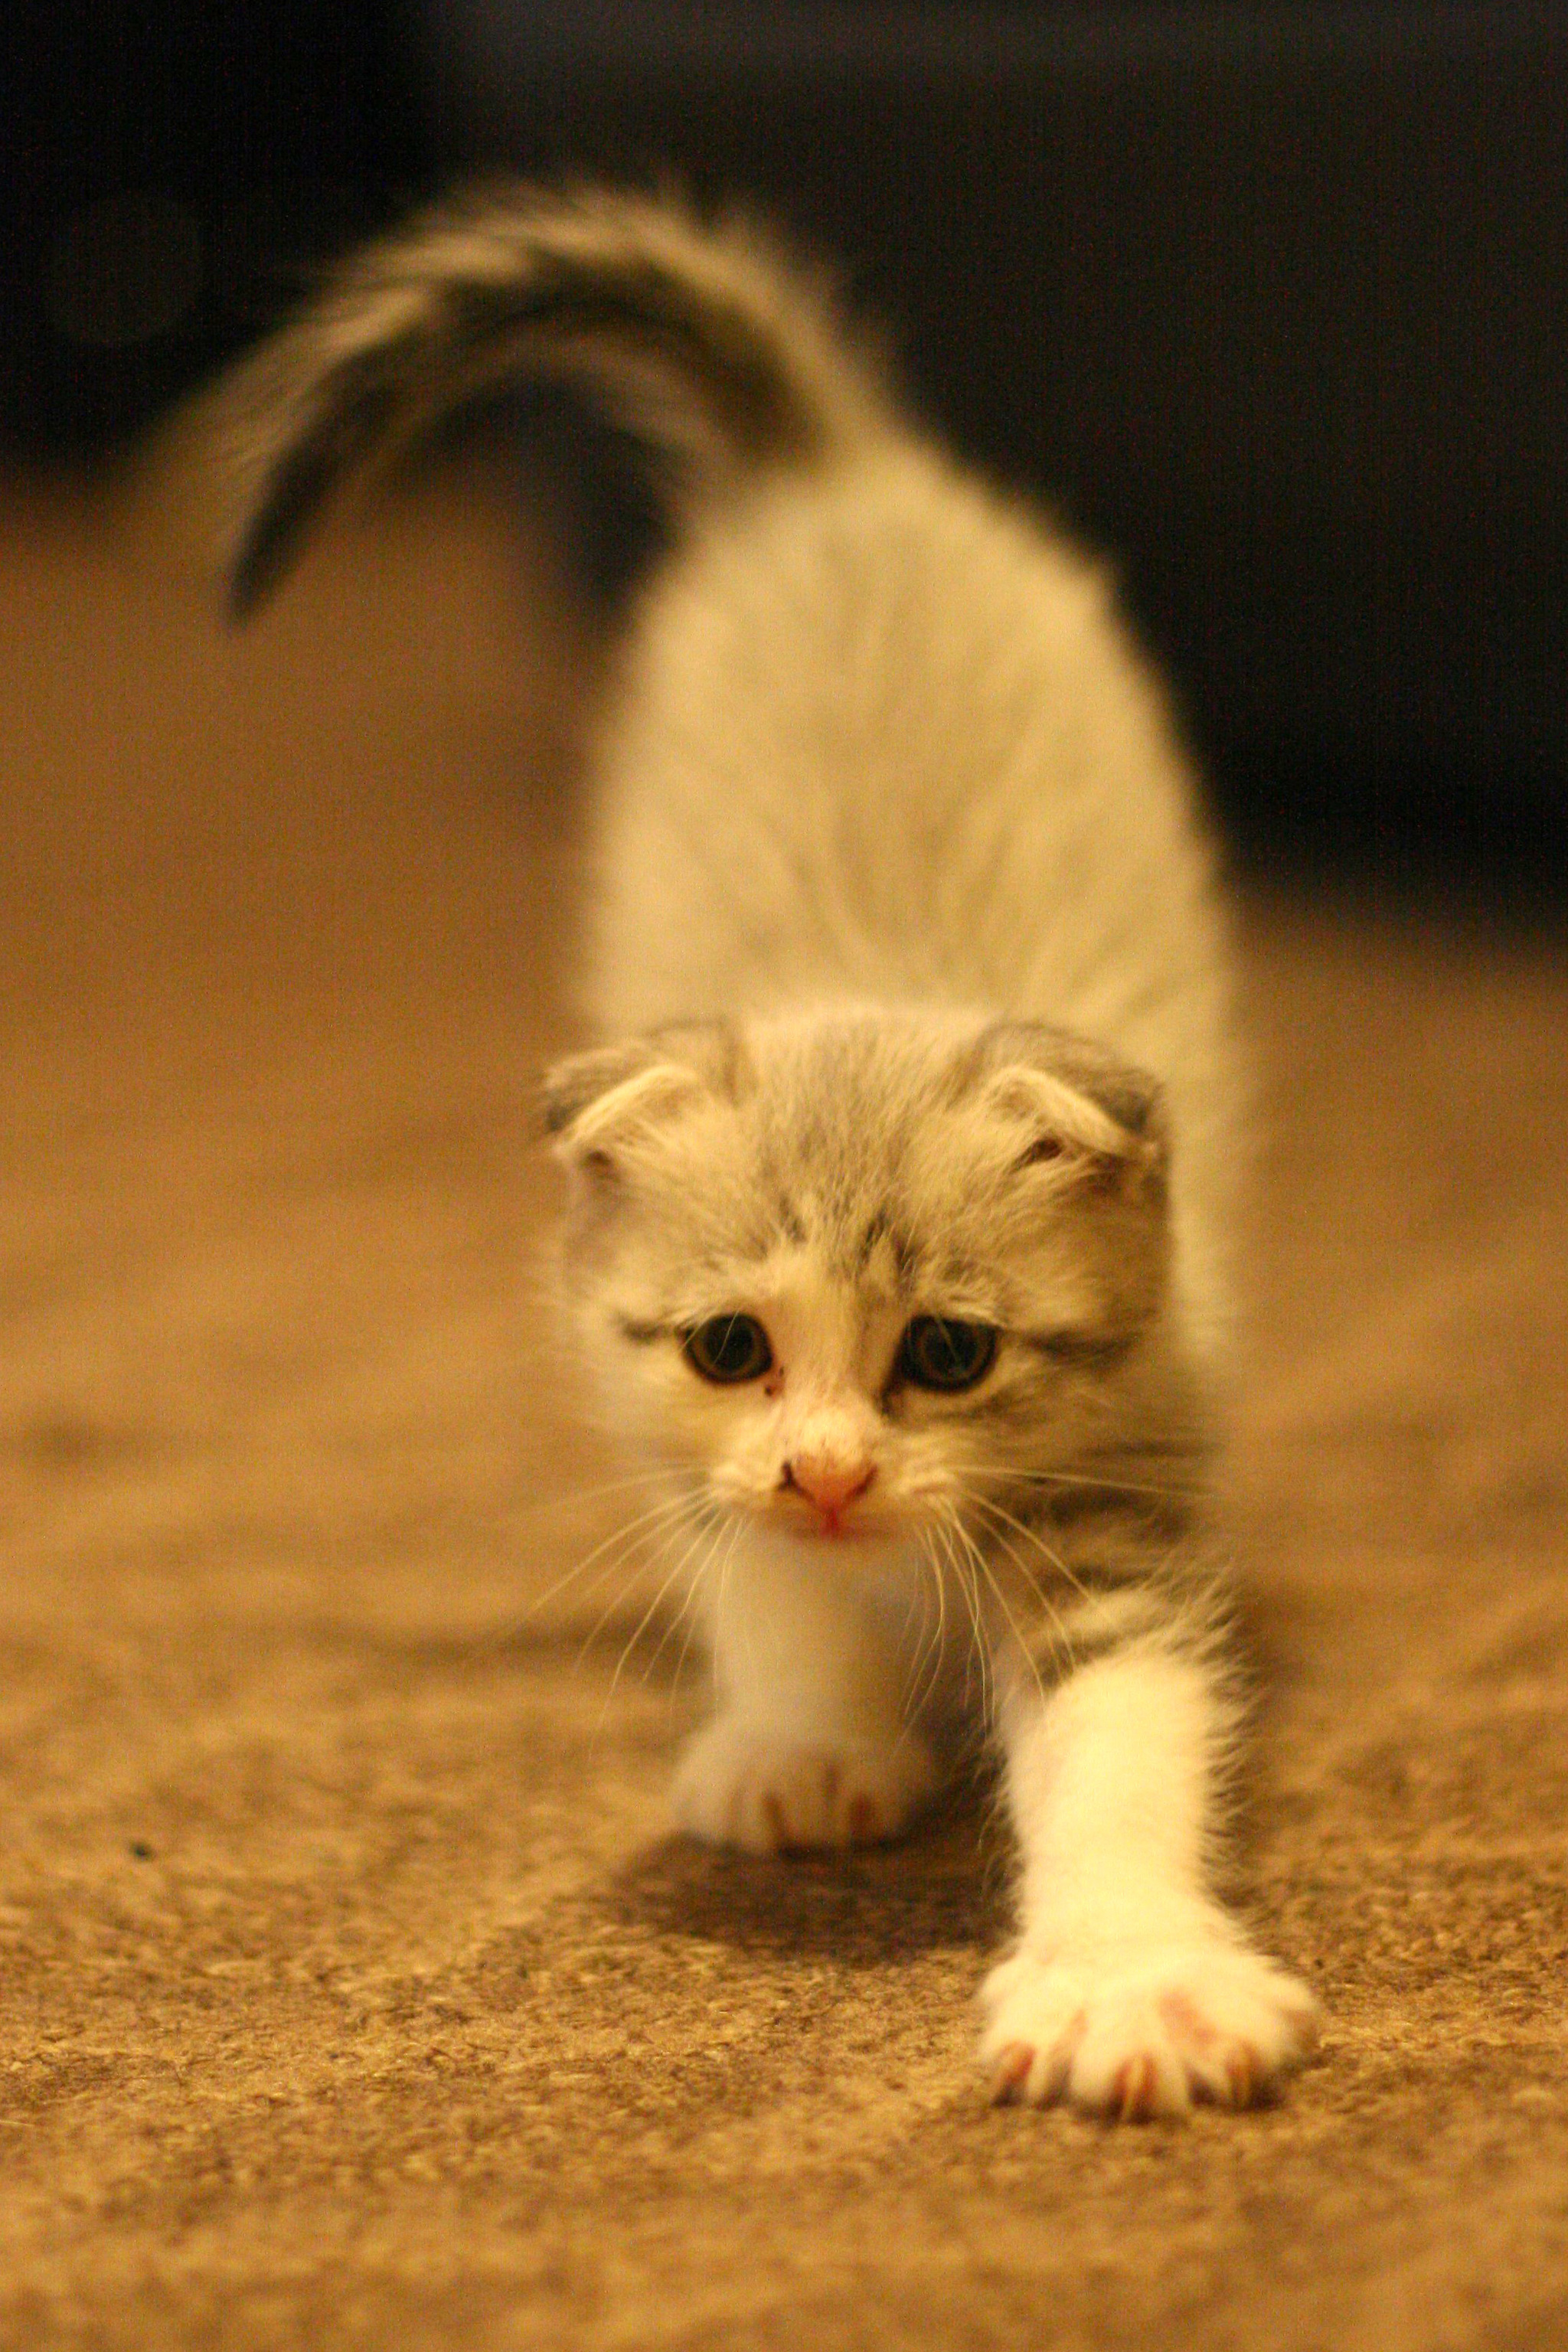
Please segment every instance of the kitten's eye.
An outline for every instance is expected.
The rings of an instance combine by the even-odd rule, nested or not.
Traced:
[[[918,1317],[906,1328],[900,1346],[898,1371],[905,1381],[932,1391],[959,1391],[975,1385],[990,1369],[996,1354],[998,1333],[991,1326],[931,1317]]]
[[[773,1353],[767,1335],[760,1321],[743,1314],[716,1316],[688,1333],[683,1346],[689,1361],[701,1377],[717,1383],[741,1383],[760,1378],[773,1367]]]

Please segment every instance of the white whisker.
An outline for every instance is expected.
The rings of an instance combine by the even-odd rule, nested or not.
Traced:
[[[1062,1653],[1069,1661],[1072,1654],[1071,1635],[1068,1624],[1051,1598],[1003,1528],[992,1529],[993,1539],[1005,1549],[1024,1580],[1030,1596],[1047,1620],[1059,1642]],[[1076,1591],[1086,1600],[1092,1598],[1078,1581],[1068,1576]],[[1020,1528],[1018,1532],[1027,1535],[1028,1529]]]
[[[1086,1471],[1057,1471],[1024,1468],[1008,1463],[973,1463],[967,1465],[973,1475],[996,1478],[1021,1485],[1045,1486],[1073,1491],[1149,1497],[1167,1501],[1198,1501],[1209,1491],[1201,1480],[1190,1486],[1131,1481],[1098,1476]]]
[[[684,1526],[691,1524],[692,1515],[701,1507],[693,1498],[683,1498],[680,1509],[668,1515],[658,1527],[644,1529],[631,1547],[618,1554],[609,1567],[601,1570],[595,1580],[595,1587],[600,1586],[615,1569],[623,1567],[639,1544],[658,1542],[677,1538]],[[584,1638],[578,1653],[576,1665],[580,1668],[614,1615],[619,1597],[617,1593],[602,1612]]]
[[[708,1515],[674,1572],[679,1575],[707,1536],[708,1539],[705,1556],[687,1579],[685,1594],[672,1620],[665,1628],[641,1677],[641,1684],[645,1688],[673,1633],[685,1622],[688,1628],[680,1656],[683,1660],[689,1644],[701,1577],[710,1566],[726,1529],[726,1521],[718,1514]],[[628,1656],[640,1633],[640,1627],[624,1654]],[[672,1580],[667,1577],[659,1597]]]
[[[931,1570],[937,1605],[937,1618],[933,1630],[926,1614],[921,1640],[906,1674],[900,1696],[906,1718],[912,1721],[928,1702],[940,1678],[943,1654],[946,1622],[946,1583],[927,1531],[922,1531],[921,1541],[921,1553]],[[923,1683],[920,1677],[929,1657],[931,1663]]]
[[[700,1600],[700,1582],[712,1571],[716,1557],[718,1560],[718,1581],[721,1591],[730,1561],[741,1538],[743,1523],[737,1516],[731,1523],[730,1542],[720,1558],[718,1538],[699,1576],[691,1581],[687,1628],[675,1671],[674,1685],[678,1688],[683,1676],[690,1646],[701,1617]],[[720,1533],[724,1529],[721,1519]]]
[[[1037,1531],[987,1497],[972,1497],[973,1507],[1016,1533],[1036,1548],[1049,1565],[1056,1570],[1081,1598],[1087,1601],[1094,1598],[1066,1560],[1045,1542]],[[1028,1580],[1044,1607],[1051,1605],[1031,1576]]]
[[[631,1521],[618,1526],[527,1604],[523,1622],[530,1622],[556,1597],[574,1585],[608,1552],[613,1557],[594,1579],[592,1589],[596,1590],[607,1573],[611,1573],[640,1542],[649,1540],[664,1522],[679,1518],[692,1507],[692,1497],[683,1494],[666,1496]]]
[[[627,1662],[657,1612],[666,1595],[700,1544],[711,1523],[700,1521],[690,1541],[664,1576],[629,1637],[622,1647],[605,1695],[605,1706],[607,1711]]]
[[[984,1624],[979,1588],[972,1565],[973,1546],[967,1541],[957,1509],[949,1505],[940,1524],[944,1546],[967,1601],[973,1631],[973,1652],[979,1663],[982,1714],[988,1723],[994,1711],[994,1691],[990,1643]],[[958,1550],[955,1539],[962,1539],[963,1549]]]
[[[1001,1583],[994,1574],[981,1547],[976,1544],[955,1514],[953,1522],[954,1529],[997,1601],[1021,1654],[1032,1674],[1041,1697],[1045,1696],[1045,1686],[1037,1660],[1013,1613]],[[1037,1595],[1059,1630],[1061,1620],[1037,1591]],[[1018,1562],[1026,1582],[1032,1582],[1027,1572]]]
[[[552,1493],[537,1500],[514,1507],[496,1510],[486,1515],[489,1526],[498,1528],[518,1528],[547,1514],[586,1506],[626,1491],[655,1485],[668,1485],[672,1474],[668,1467],[662,1465],[579,1486],[552,1487]]]

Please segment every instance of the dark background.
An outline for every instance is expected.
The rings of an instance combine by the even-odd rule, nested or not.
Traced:
[[[1560,8],[1153,6],[521,5],[519,0],[403,7],[228,0],[219,8],[84,5],[11,12],[0,32],[0,430],[15,461],[59,467],[113,457],[175,396],[279,313],[326,256],[464,168],[670,170],[700,193],[752,192],[847,269],[852,290],[892,329],[921,407],[992,468],[1041,494],[1120,562],[1129,604],[1170,666],[1237,846],[1253,860],[1519,905],[1562,901],[1568,778],[1568,561],[1563,527],[1568,475],[1568,26]]]

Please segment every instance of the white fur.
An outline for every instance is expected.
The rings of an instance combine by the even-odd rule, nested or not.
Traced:
[[[1024,1853],[1023,1937],[1018,1953],[992,1972],[983,1996],[989,2021],[982,2050],[1004,2095],[1038,2099],[1064,2095],[1089,2107],[1128,2115],[1184,2113],[1194,2095],[1242,2105],[1302,2055],[1311,2038],[1315,2005],[1300,1984],[1247,1949],[1238,1925],[1204,1893],[1215,1765],[1232,1731],[1209,1675],[1198,1663],[1154,1646],[1127,1651],[1082,1668],[1047,1705],[1016,1697],[1006,1727],[1010,1792]]]
[[[739,1546],[706,1595],[719,1705],[714,1719],[686,1750],[673,1792],[676,1819],[694,1833],[762,1853],[842,1845],[889,1837],[902,1830],[939,1787],[939,1771],[931,1745],[910,1717],[910,1681],[872,1584],[822,1558],[832,1547],[756,1531]]]

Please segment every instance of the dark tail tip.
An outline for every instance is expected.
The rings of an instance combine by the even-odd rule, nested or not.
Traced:
[[[317,422],[286,447],[263,476],[228,572],[225,609],[231,623],[243,623],[258,610],[293,564],[324,506],[384,436],[395,401],[392,382],[374,380],[384,373],[378,353],[375,372],[363,367],[331,385]]]
[[[336,471],[335,462],[324,452],[308,445],[290,452],[272,476],[247,526],[227,577],[226,606],[229,620],[237,625],[250,618],[291,565],[317,512],[326,499]]]

